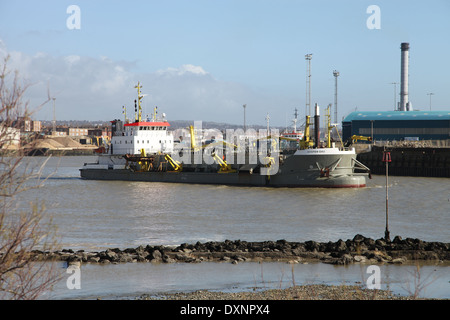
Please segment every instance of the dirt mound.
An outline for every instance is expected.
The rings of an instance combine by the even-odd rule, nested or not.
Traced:
[[[26,148],[43,149],[48,149],[52,150],[59,149],[72,149],[83,148],[84,146],[76,141],[69,137],[47,137],[49,138],[39,139],[34,142],[24,147]]]
[[[52,140],[57,143],[62,145],[64,147],[74,148],[78,148],[83,147],[83,145],[69,137],[51,137],[53,138],[49,138],[49,140]]]

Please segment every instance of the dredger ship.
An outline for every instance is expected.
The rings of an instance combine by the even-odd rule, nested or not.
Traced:
[[[278,135],[268,128],[264,135],[248,134],[248,130],[224,139],[208,143],[197,143],[195,127],[190,126],[190,144],[175,144],[173,136],[168,130],[170,126],[164,114],[159,118],[156,107],[151,118],[142,119],[141,100],[143,96],[140,90],[142,86],[138,82],[138,98],[135,102],[135,118],[132,122],[125,117],[125,121],[117,120],[112,121],[112,135],[110,143],[98,156],[96,163],[85,163],[80,172],[82,178],[96,180],[112,180],[181,183],[271,187],[313,187],[336,188],[357,188],[366,186],[366,177],[370,175],[370,170],[356,159],[355,148],[337,148],[330,141],[330,118],[328,112],[328,138],[323,148],[320,144],[319,121],[319,108],[316,103],[314,138],[310,135],[311,117],[306,115],[305,129],[301,140],[294,140],[298,148],[293,152],[287,153],[280,149],[280,140],[295,139]]]

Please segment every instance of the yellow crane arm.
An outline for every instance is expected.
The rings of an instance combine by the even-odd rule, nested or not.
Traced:
[[[171,157],[169,157],[171,156],[167,154],[166,153],[165,158],[171,165],[174,169],[174,171],[181,171],[182,168],[181,163],[175,160]]]

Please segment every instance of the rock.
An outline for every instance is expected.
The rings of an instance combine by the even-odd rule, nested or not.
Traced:
[[[392,259],[390,262],[390,263],[395,264],[402,264],[406,262],[408,260],[404,257],[400,257],[398,258]]]
[[[353,258],[352,256],[348,254],[344,254],[341,258],[340,260],[341,260],[344,265],[348,264],[353,262]]]
[[[401,236],[397,236],[399,235],[395,236],[392,242],[396,244],[401,244],[403,240],[402,240]]]
[[[342,240],[340,239],[336,242],[335,249],[338,252],[344,252],[348,249],[346,243]]]
[[[360,262],[362,263],[367,261],[367,258],[365,256],[359,255],[355,255],[353,258],[355,262]]]
[[[304,253],[306,250],[304,246],[296,246],[295,248],[291,249],[292,254],[298,256],[302,254],[300,253]]]
[[[88,258],[87,262],[92,263],[98,263],[100,260],[100,258],[96,256],[92,256]]]
[[[162,257],[162,261],[165,263],[175,263],[176,261],[176,260],[167,255],[163,255]]]
[[[149,254],[150,260],[156,260],[158,261],[162,259],[162,255],[160,251],[159,250],[155,250]]]
[[[353,241],[354,242],[361,242],[365,240],[365,237],[359,234],[358,234],[354,236]]]
[[[117,254],[116,252],[110,249],[107,249],[105,253],[106,259],[107,259],[112,262],[117,260],[118,255]]]
[[[313,241],[307,241],[306,240],[305,245],[306,250],[314,252],[312,251],[318,251],[319,247],[319,244],[317,242]]]

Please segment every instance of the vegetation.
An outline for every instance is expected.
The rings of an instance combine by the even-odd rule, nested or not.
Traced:
[[[43,166],[38,167],[29,165],[19,147],[20,129],[31,114],[28,110],[28,103],[23,103],[25,92],[28,86],[20,84],[17,72],[11,73],[7,68],[7,57],[0,65],[0,206],[0,299],[35,299],[49,288],[57,279],[54,264],[34,261],[32,251],[37,249],[44,250],[52,250],[56,245],[56,231],[52,225],[51,219],[45,216],[45,209],[42,203],[30,203],[26,209],[18,199],[19,195],[32,188],[39,188],[42,183],[41,175]],[[49,102],[49,98],[44,103]]]

